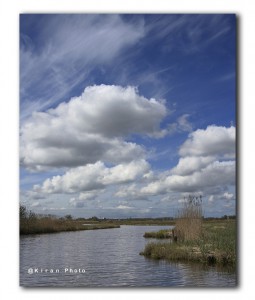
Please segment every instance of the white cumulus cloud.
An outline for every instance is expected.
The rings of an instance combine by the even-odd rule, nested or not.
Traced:
[[[151,195],[162,194],[169,192],[192,192],[201,191],[205,190],[210,187],[225,185],[235,185],[235,161],[231,161],[223,162],[215,161],[204,168],[189,175],[171,175],[164,178],[160,180],[153,182],[146,186],[141,189],[142,193]]]
[[[204,129],[199,129],[189,134],[189,138],[185,142],[180,148],[179,154],[182,156],[208,156],[215,155],[229,157],[235,157],[235,127],[232,126],[228,128],[227,127],[211,125]]]
[[[45,112],[35,112],[30,119],[25,122],[21,129],[21,152],[20,156],[22,165],[31,170],[41,170],[53,167],[72,167],[81,166],[99,161],[116,164],[132,161],[134,158],[143,158],[145,154],[145,150],[140,146],[134,143],[128,142],[124,139],[133,134],[145,134],[149,136],[157,137],[161,135],[160,123],[167,114],[167,109],[163,103],[154,99],[148,99],[140,95],[135,87],[126,87],[101,85],[87,87],[84,92],[80,97],[72,98],[68,103],[62,103],[54,109],[50,109]]]
[[[126,164],[122,164],[109,168],[106,167],[103,162],[98,162],[94,164],[89,164],[85,166],[70,169],[63,175],[54,176],[45,180],[42,185],[35,185],[32,192],[38,192],[39,194],[72,193],[84,192],[79,195],[79,200],[85,200],[93,198],[94,194],[88,193],[83,193],[85,192],[103,189],[107,186],[115,184],[121,184],[131,182],[137,179],[142,176],[149,171],[149,164],[143,160],[135,161]]]
[[[213,156],[204,156],[206,157],[200,156],[202,157],[196,156],[188,156],[186,157],[180,158],[179,162],[178,162],[177,166],[172,169],[171,168],[171,173],[177,175],[187,175],[191,174],[195,171],[199,170],[215,160],[215,157]]]
[[[205,130],[199,129],[189,134],[188,138],[179,149],[180,158],[178,164],[168,172],[167,172],[158,180],[156,180],[145,186],[140,190],[140,193],[150,195],[164,194],[168,192],[188,192],[205,191],[214,188],[226,186],[235,184],[235,176],[236,172],[235,159],[235,128],[232,126],[228,128],[225,127],[212,125],[207,127]],[[224,194],[225,199],[229,199],[233,196],[229,194]]]

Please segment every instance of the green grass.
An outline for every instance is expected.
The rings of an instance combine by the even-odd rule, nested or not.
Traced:
[[[145,232],[144,237],[147,238],[165,239],[172,237],[171,236],[171,230],[169,229],[164,229],[162,230],[161,230],[157,232]]]
[[[203,221],[201,236],[197,239],[174,242],[169,242],[165,243],[159,242],[148,243],[145,248],[140,254],[154,259],[164,259],[172,261],[187,261],[200,262],[209,264],[230,265],[236,265],[236,224],[235,220],[221,220],[219,221]]]

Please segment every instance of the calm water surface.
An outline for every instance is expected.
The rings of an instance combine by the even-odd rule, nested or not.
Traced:
[[[144,248],[145,244],[150,240],[143,238],[144,231],[157,231],[163,228],[170,228],[165,226],[120,226],[122,228],[98,230],[56,233],[58,234],[47,234],[26,236],[22,236],[20,240],[20,285],[30,287],[40,286],[71,287],[99,287],[130,286],[143,287],[147,286],[182,287],[231,287],[236,285],[236,274],[221,270],[220,272],[214,267],[205,268],[200,265],[194,264],[171,263],[162,261],[155,261],[138,255]]]

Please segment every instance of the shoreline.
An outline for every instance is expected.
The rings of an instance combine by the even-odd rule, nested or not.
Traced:
[[[180,241],[174,242],[172,238],[169,242],[149,242],[145,247],[143,251],[139,253],[139,254],[152,259],[159,260],[161,259],[174,262],[197,262],[212,265],[220,265],[224,266],[226,265],[236,267],[236,224],[235,220],[220,220],[211,222],[207,221],[203,222],[201,236],[193,240]],[[154,232],[154,238],[156,238],[158,232]]]
[[[119,225],[101,224],[96,225],[96,224],[91,225],[83,226],[79,224],[78,227],[75,226],[77,226],[76,224],[72,224],[73,227],[65,228],[55,228],[53,227],[49,228],[32,227],[27,230],[23,231],[20,232],[20,236],[24,236],[38,234],[48,234],[55,233],[68,232],[83,231],[88,230],[92,230],[109,229],[120,228],[120,226]]]
[[[49,218],[43,218],[39,219],[36,219],[32,221],[27,221],[20,224],[20,236],[24,236],[34,234],[45,234],[65,232],[79,231],[90,230],[111,229],[118,228],[123,225],[128,226],[173,226],[172,224],[173,222],[166,224],[166,222],[152,221],[126,221],[122,220],[120,221],[113,221],[111,220],[107,222],[99,221],[91,222],[91,220],[89,224],[83,223],[86,221],[69,220],[65,220]]]

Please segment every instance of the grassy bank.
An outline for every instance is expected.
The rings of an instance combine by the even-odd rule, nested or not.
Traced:
[[[174,225],[174,222],[172,218],[138,218],[116,219],[105,219],[107,218],[100,219],[95,216],[87,219],[85,218],[79,218],[75,219],[70,215],[63,217],[58,217],[50,215],[38,215],[33,212],[26,209],[26,207],[21,205],[20,208],[20,235],[30,234],[53,233],[65,231],[92,230],[114,228],[118,228],[122,225],[139,225],[143,226],[154,225]]]
[[[235,220],[220,220],[216,221],[203,221],[200,236],[195,239],[187,240],[183,240],[176,242],[164,242],[166,243],[158,242],[148,243],[145,248],[140,254],[154,259],[164,259],[172,261],[187,261],[200,262],[212,264],[229,265],[235,265],[236,261],[236,224]]]
[[[167,239],[172,237],[171,233],[169,229],[164,229],[162,230],[161,230],[157,232],[144,232],[146,233],[142,236],[145,238],[150,238],[163,239]]]
[[[32,234],[53,233],[69,231],[90,230],[102,229],[115,228],[119,228],[120,226],[116,224],[112,224],[100,222],[96,222],[92,223],[84,224],[83,220],[73,220],[71,215],[67,215],[66,217],[59,218],[52,216],[41,216],[36,214],[31,211],[28,211],[25,206],[20,206],[20,234],[23,235]]]
[[[20,227],[20,235],[31,234],[52,233],[68,231],[90,230],[103,229],[114,228],[118,228],[121,226],[117,225],[100,223],[100,224],[83,225],[81,222],[73,220],[67,220],[57,219],[45,217],[46,218],[39,218],[33,221],[29,220],[25,221],[26,222],[21,222]]]
[[[173,225],[174,223],[171,218],[157,218],[153,219],[143,218],[113,219],[100,219],[95,216],[87,219],[83,218],[79,218],[75,219],[70,215],[63,217],[58,217],[50,215],[38,215],[33,212],[26,209],[26,207],[21,205],[20,208],[20,235],[30,234],[53,233],[65,231],[92,230],[114,228],[118,228],[122,225]]]

